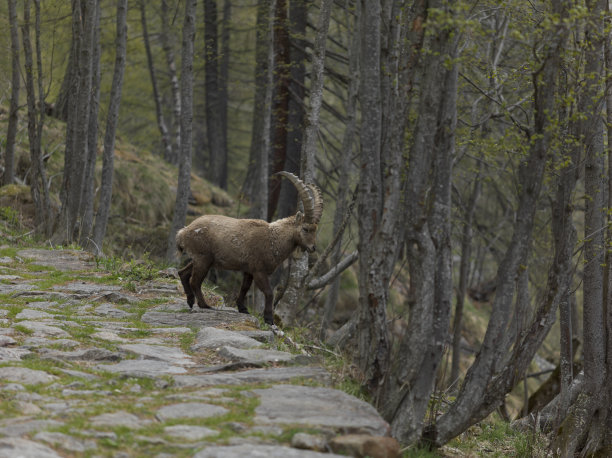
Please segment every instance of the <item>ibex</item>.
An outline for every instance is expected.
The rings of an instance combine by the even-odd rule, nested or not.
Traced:
[[[268,278],[282,262],[298,247],[309,252],[314,252],[316,248],[316,232],[323,210],[322,194],[319,188],[312,184],[306,184],[292,173],[282,171],[277,174],[287,177],[296,188],[304,209],[304,215],[299,210],[295,215],[269,223],[258,219],[238,219],[220,215],[207,215],[199,217],[178,232],[176,238],[177,248],[180,253],[185,252],[192,260],[178,272],[186,295],[189,307],[193,308],[195,294],[199,308],[211,308],[206,302],[202,294],[201,285],[211,267],[243,272],[243,280],[236,304],[239,312],[248,313],[244,300],[253,280],[265,296],[264,322],[273,325],[273,295]]]

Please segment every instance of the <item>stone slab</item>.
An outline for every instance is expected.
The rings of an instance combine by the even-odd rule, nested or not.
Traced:
[[[390,431],[389,425],[379,414],[373,406],[357,398],[339,390],[329,388],[293,385],[278,385],[268,389],[257,389],[252,391],[261,398],[260,404],[256,409],[255,421],[260,423],[279,424],[297,424],[306,426],[329,427],[351,432],[363,432],[375,435],[388,435]]]

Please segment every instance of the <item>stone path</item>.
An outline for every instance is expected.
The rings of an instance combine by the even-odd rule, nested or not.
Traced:
[[[327,457],[344,455],[361,456],[399,456],[399,445],[389,436],[389,426],[371,405],[332,387],[332,376],[315,358],[293,353],[268,330],[258,329],[258,320],[229,308],[190,312],[173,278],[142,285],[96,269],[96,262],[85,253],[69,250],[15,250],[2,246],[0,258],[0,457],[130,457],[134,456],[173,457]]]

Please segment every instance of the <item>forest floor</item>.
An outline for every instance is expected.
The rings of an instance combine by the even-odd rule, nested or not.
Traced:
[[[0,252],[0,412],[0,457],[106,456],[295,457],[333,456],[333,451],[357,456],[359,448],[397,446],[388,436],[388,425],[370,404],[333,387],[335,379],[319,358],[288,345],[270,330],[260,330],[258,318],[227,308],[189,312],[172,269],[156,274],[154,281],[142,281],[146,269],[139,264],[118,274],[106,271],[87,254],[76,250],[13,249],[5,246]]]
[[[313,348],[273,332],[256,317],[238,313],[231,307],[189,312],[174,269],[156,270],[152,264],[134,262],[119,266],[109,261],[102,263],[83,251],[5,247],[0,247],[0,412],[0,457],[133,457],[141,456],[170,457],[265,457],[398,456],[399,446],[389,435],[389,426],[370,404],[346,392],[349,381],[338,367],[347,363],[306,351]],[[523,456],[535,450],[531,438],[512,431],[507,424],[484,422],[438,452],[403,450],[403,456]]]

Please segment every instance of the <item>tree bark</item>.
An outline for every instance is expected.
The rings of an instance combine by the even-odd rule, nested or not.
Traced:
[[[251,203],[255,203],[262,190],[258,189],[259,179],[259,157],[264,139],[263,133],[264,129],[265,116],[260,115],[266,111],[265,101],[268,70],[268,38],[270,30],[269,23],[270,4],[271,0],[258,0],[256,28],[257,29],[255,55],[256,62],[255,67],[255,90],[253,106],[253,114],[251,132],[251,140],[247,173],[242,187],[241,196]],[[267,195],[267,183],[265,192]]]
[[[127,12],[128,0],[117,0],[116,26],[115,57],[115,63],[105,129],[102,172],[100,190],[100,196],[93,234],[93,242],[89,247],[99,255],[102,251],[102,245],[108,222],[111,203],[114,166],[114,149],[125,67],[126,59],[127,27]]]
[[[95,8],[94,29],[93,34],[92,75],[91,90],[89,106],[89,123],[87,135],[87,146],[83,179],[83,195],[81,200],[79,213],[82,215],[82,220],[80,234],[80,245],[86,247],[91,241],[91,232],[93,225],[95,181],[95,171],[97,155],[98,125],[98,119],[100,92],[100,57],[101,53],[100,36],[100,17],[101,13],[99,1]]]
[[[172,127],[174,140],[171,144],[171,152],[170,156],[166,158],[171,164],[177,165],[177,153],[180,147],[180,114],[181,110],[180,87],[179,81],[177,75],[173,46],[173,42],[170,38],[171,33],[168,21],[168,9],[167,0],[161,0],[161,8],[162,30],[160,34],[160,40],[163,48],[170,77],[170,81],[172,96],[173,107]]]
[[[38,233],[46,235],[50,232],[51,224],[50,204],[48,186],[42,155],[41,145],[42,141],[42,127],[44,123],[44,94],[42,90],[42,70],[40,44],[40,1],[35,0],[35,42],[37,59],[38,101],[34,84],[34,75],[33,54],[30,36],[31,10],[30,1],[26,0],[24,4],[24,22],[22,28],[23,47],[24,51],[28,121],[28,134],[32,169],[30,181],[30,189],[36,210],[35,217],[36,229]],[[36,103],[41,106],[37,116]]]
[[[270,176],[269,183],[267,220],[271,221],[277,208],[281,187],[281,177],[274,175],[285,168],[287,146],[288,122],[290,71],[291,66],[290,55],[289,29],[287,0],[277,0],[274,15],[273,40],[274,52],[274,93],[272,109],[272,143],[270,163]]]
[[[6,139],[6,149],[4,161],[4,172],[2,178],[2,184],[6,185],[14,182],[14,171],[15,141],[18,124],[19,96],[20,80],[19,43],[16,0],[8,0],[8,8],[10,29],[11,49],[11,64],[12,68],[11,87],[11,97],[8,123]]]
[[[346,125],[342,143],[337,191],[336,208],[333,225],[333,233],[337,234],[341,227],[346,210],[349,187],[350,170],[354,153],[353,146],[355,141],[357,98],[360,83],[358,71],[359,67],[360,33],[357,20],[355,22],[350,39],[349,54],[349,66],[348,70],[349,80],[347,91],[346,112]],[[340,285],[340,280],[338,276],[331,284],[325,300],[323,314],[319,336],[321,340],[325,340],[325,334],[331,323],[336,309]],[[340,261],[342,253],[342,238],[341,236],[332,254],[330,261],[331,265],[337,265]],[[355,17],[360,18],[360,4],[358,1],[355,6]],[[349,14],[347,13],[346,22],[350,24]]]
[[[217,12],[216,0],[204,0],[205,48],[205,98],[207,138],[210,168],[209,173],[210,180],[222,189],[227,189],[227,156],[224,146],[222,127],[219,116],[221,104],[219,85],[219,60],[218,45]]]
[[[196,0],[186,0],[183,30],[181,66],[181,146],[179,158],[179,167],[177,193],[172,223],[169,233],[166,256],[169,261],[176,259],[176,243],[175,239],[177,231],[185,224],[190,188],[190,182],[192,151],[193,93],[193,66],[196,8]]]
[[[534,95],[534,121],[532,146],[528,156],[519,167],[520,193],[512,240],[498,269],[496,292],[489,323],[480,351],[468,372],[456,400],[447,412],[440,417],[437,422],[424,432],[425,439],[438,445],[443,444],[464,430],[470,425],[482,419],[501,404],[506,393],[514,387],[518,376],[530,361],[554,320],[557,306],[568,285],[567,280],[570,262],[568,254],[571,250],[568,243],[558,249],[559,263],[550,271],[548,292],[545,303],[538,311],[522,342],[514,345],[515,351],[499,376],[493,370],[506,355],[507,349],[500,345],[509,322],[516,283],[523,269],[521,262],[527,258],[530,248],[536,205],[542,183],[552,133],[549,128],[549,119],[555,111],[556,77],[560,63],[559,55],[569,31],[563,21],[559,21],[547,32],[542,62],[533,75]],[[565,10],[557,1],[555,13],[563,15]]]
[[[140,0],[141,22],[143,39],[151,81],[153,94],[156,110],[156,118],[161,137],[164,159],[170,163],[177,163],[173,161],[175,156],[172,150],[172,144],[162,109],[162,102],[158,87],[157,77],[152,53],[150,45],[149,37],[146,14],[146,0]]]
[[[319,117],[322,104],[324,80],[324,68],[326,49],[326,42],[333,0],[322,0],[313,52],[311,75],[310,77],[311,83],[307,120],[301,154],[301,172],[302,180],[306,183],[314,183],[314,175],[316,148],[319,128]],[[293,261],[288,283],[282,298],[277,305],[277,311],[285,324],[291,324],[295,318],[298,301],[304,291],[306,277],[308,273],[308,253],[304,252]]]
[[[305,41],[309,0],[292,0],[289,7],[290,51],[290,61],[291,65],[290,72],[287,129],[286,152],[284,169],[299,176],[300,170],[300,158],[303,134],[304,114],[305,81],[306,39]],[[282,180],[280,184],[280,192],[277,215],[280,219],[296,213],[297,192],[294,186],[286,180]]]
[[[82,5],[80,0],[73,0],[73,42],[78,51],[73,83],[74,94],[69,97],[69,102],[63,180],[60,194],[62,205],[56,228],[51,242],[58,244],[68,244],[78,239],[82,223],[80,211],[83,191],[90,113],[89,106],[92,83],[92,67],[94,24],[97,0],[85,0]]]

